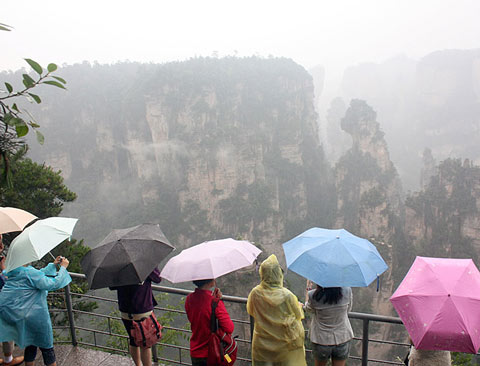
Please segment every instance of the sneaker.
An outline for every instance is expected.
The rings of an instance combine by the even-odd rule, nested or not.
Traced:
[[[18,357],[14,357],[11,362],[7,363],[3,363],[2,366],[11,366],[20,365],[24,360],[24,356],[16,356]]]

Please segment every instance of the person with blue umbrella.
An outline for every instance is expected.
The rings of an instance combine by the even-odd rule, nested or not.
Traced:
[[[367,240],[356,236],[343,229],[333,230],[318,228],[312,228],[283,244],[288,269],[315,283],[317,288],[308,292],[305,309],[313,314],[310,326],[310,338],[313,344],[313,352],[316,366],[325,366],[331,357],[333,366],[344,366],[348,357],[353,333],[348,317],[348,313],[352,308],[352,292],[351,287],[366,287],[376,279],[378,290],[379,277],[388,267],[373,244]]]
[[[353,336],[353,331],[348,318],[348,313],[352,308],[352,291],[350,287],[329,287],[323,288],[317,284],[316,289],[308,291],[305,309],[311,316],[309,336],[312,343],[312,350],[315,362],[315,366],[325,366],[330,358],[332,361],[332,366],[344,366],[349,355]]]

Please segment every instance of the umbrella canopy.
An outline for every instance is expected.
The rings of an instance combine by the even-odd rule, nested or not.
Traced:
[[[460,352],[476,353],[480,346],[480,273],[471,259],[454,259],[417,257],[405,278],[390,299],[398,314],[402,320],[414,344],[417,349],[438,350],[446,350]]]
[[[168,261],[161,273],[161,277],[166,279],[174,283],[205,279],[213,279],[242,268],[251,265],[262,251],[247,241],[240,241],[229,238],[219,240],[209,241],[199,244],[184,250],[179,254]]]
[[[28,227],[14,239],[10,246],[6,262],[6,273],[25,264],[39,260],[50,251],[65,240],[71,237],[74,227],[78,219],[74,218],[55,217],[45,219],[36,221],[35,223]]]
[[[358,237],[343,229],[333,230],[318,228],[312,228],[283,244],[287,265],[289,269],[323,287],[339,287],[343,286],[354,287],[366,287],[388,268],[388,267],[373,244],[367,240]]]
[[[10,207],[0,207],[0,234],[18,231],[22,231],[25,226],[32,221],[38,217],[24,210],[16,208]]]
[[[82,267],[89,283],[91,289],[95,289],[136,284],[142,283],[155,268],[169,253],[175,249],[170,243],[161,230],[158,224],[142,224],[136,226],[124,229],[114,230],[100,243],[93,249],[85,255],[81,262]]]

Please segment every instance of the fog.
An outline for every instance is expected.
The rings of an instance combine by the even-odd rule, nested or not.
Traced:
[[[163,62],[187,59],[194,56],[225,55],[251,56],[250,55],[287,57],[308,68],[318,65],[324,65],[328,73],[337,73],[347,66],[366,61],[380,62],[390,57],[402,54],[415,59],[435,50],[477,48],[480,31],[480,3],[476,0],[436,0],[408,1],[393,0],[295,1],[247,1],[237,2],[221,0],[203,1],[182,0],[176,1],[147,0],[138,2],[105,0],[99,1],[86,0],[81,2],[47,0],[40,3],[24,0],[2,0],[0,22],[14,27],[13,32],[0,32],[1,55],[0,70],[14,70],[24,66],[23,57],[32,58],[43,64],[50,62],[71,64],[86,60],[91,62],[112,63],[119,61]]]

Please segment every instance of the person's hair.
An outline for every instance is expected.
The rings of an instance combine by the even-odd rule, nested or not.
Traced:
[[[313,299],[318,302],[323,299],[323,303],[333,304],[337,304],[343,296],[341,289],[341,287],[330,287],[324,288],[318,285],[313,295]]]
[[[212,281],[214,279],[204,279],[200,280],[195,280],[192,282],[196,285],[195,286],[199,288]]]

